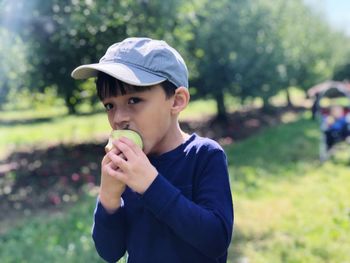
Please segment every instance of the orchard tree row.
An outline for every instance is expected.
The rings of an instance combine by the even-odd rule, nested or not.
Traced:
[[[70,76],[70,72],[78,65],[97,62],[109,45],[130,36],[145,36],[163,39],[180,51],[189,66],[191,91],[194,98],[209,97],[216,99],[219,118],[225,118],[226,110],[224,95],[228,93],[242,101],[253,98],[262,98],[265,107],[269,107],[269,98],[281,91],[285,91],[288,98],[288,87],[297,87],[304,90],[317,83],[332,77],[334,73],[342,77],[347,74],[345,63],[350,57],[348,39],[344,34],[330,27],[321,14],[306,6],[302,0],[214,0],[117,0],[26,0],[10,1],[5,0],[0,6],[0,58],[2,62],[0,66],[0,105],[7,100],[9,94],[25,88],[35,93],[42,92],[48,87],[56,89],[59,96],[63,98],[70,113],[76,113],[76,107],[81,100],[87,97],[94,103],[97,96],[87,96],[88,86],[92,86],[93,82],[74,81]]]

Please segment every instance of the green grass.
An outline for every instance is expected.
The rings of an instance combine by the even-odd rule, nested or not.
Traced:
[[[49,144],[60,143],[75,143],[94,140],[108,137],[110,132],[110,128],[106,114],[102,111],[100,113],[72,116],[68,115],[65,109],[61,107],[46,107],[40,110],[28,110],[6,111],[1,112],[0,117],[0,138],[5,138],[0,141],[0,156],[19,147],[45,147]],[[215,102],[210,100],[208,101],[198,100],[200,101],[191,102],[187,109],[180,116],[181,120],[201,118],[206,115],[213,115],[215,112]]]
[[[97,262],[102,262],[95,251],[90,233],[91,229],[94,198],[87,196],[84,200],[74,207],[67,209],[66,213],[58,213],[51,215],[43,213],[28,219],[20,226],[15,228],[5,235],[0,237],[0,261],[3,263],[31,262],[35,263],[46,262],[70,262],[74,263]]]
[[[0,138],[5,138],[0,141],[0,156],[10,151],[20,148],[26,147],[45,148],[50,144],[65,143],[76,143],[95,140],[102,138],[106,139],[110,132],[110,127],[105,112],[88,115],[71,116],[66,114],[63,109],[59,108],[46,111],[10,111],[1,113],[0,122]]]
[[[230,247],[230,257],[233,262],[239,262],[245,258],[252,262],[310,263],[315,262],[348,262],[350,258],[350,191],[349,154],[345,160],[329,162],[321,166],[317,160],[318,140],[319,135],[317,125],[305,119],[301,119],[296,122],[269,129],[257,136],[229,148],[228,152],[230,163],[230,170],[235,209],[236,220],[234,237]]]
[[[346,158],[328,162],[322,165],[318,161],[318,144],[319,132],[317,124],[301,116],[296,121],[267,129],[248,139],[226,147],[228,157],[235,211],[235,230],[229,251],[229,262],[303,263],[320,262],[342,263],[350,261],[350,181],[349,164]],[[40,214],[23,221],[0,237],[0,261],[5,263],[16,262],[100,262],[93,246],[90,235],[93,209],[95,203],[94,196],[87,195],[79,203],[58,214]],[[38,141],[47,143],[52,140],[88,140],[99,134],[110,130],[103,114],[79,117],[61,116],[47,122],[19,125],[9,128],[1,126],[1,132],[5,129],[5,134],[18,133],[17,137],[8,137],[11,143],[21,145],[32,144]],[[198,108],[203,110],[203,105],[198,104],[193,112],[194,116]],[[51,130],[53,135],[41,137],[35,134],[47,134]],[[23,132],[31,135],[23,138]]]
[[[0,136],[7,139],[0,142],[0,147],[8,146],[37,145],[41,143],[46,144],[46,143],[65,142],[76,142],[89,140],[100,135],[109,135],[110,129],[106,115],[102,113],[100,114],[95,114],[91,116],[78,116],[80,117],[66,115],[42,120],[34,120],[29,122],[29,124],[12,124],[1,128]]]

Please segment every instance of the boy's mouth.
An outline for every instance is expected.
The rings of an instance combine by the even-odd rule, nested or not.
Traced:
[[[125,126],[120,129],[122,130],[129,130],[130,129],[130,125],[129,124],[125,124],[127,125],[123,125]]]

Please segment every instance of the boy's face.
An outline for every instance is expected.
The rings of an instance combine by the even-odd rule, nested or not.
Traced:
[[[331,109],[331,115],[337,119],[342,117],[343,115],[343,108],[340,106],[332,106]]]
[[[163,89],[160,85],[157,85],[152,88],[140,91],[134,90],[126,90],[126,94],[107,98],[102,101],[106,109],[110,126],[114,129],[130,129],[139,133],[143,139],[144,147],[144,151],[147,155],[151,153],[156,154],[160,153],[164,146],[163,144],[167,141],[165,138],[170,135],[174,125],[177,120],[171,110],[174,100],[173,98],[167,98]]]

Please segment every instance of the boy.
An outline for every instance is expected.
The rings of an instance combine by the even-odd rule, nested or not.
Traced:
[[[126,137],[113,142],[114,148],[103,157],[101,168],[101,178],[100,191],[94,215],[94,223],[92,234],[98,254],[108,262],[115,262],[128,252],[128,262],[226,262],[227,250],[231,239],[233,223],[233,208],[225,153],[217,143],[209,139],[194,134],[190,135],[181,130],[178,120],[179,113],[187,106],[189,99],[187,66],[178,52],[163,41],[146,38],[128,38],[109,47],[106,53],[97,64],[84,65],[77,68],[71,73],[74,78],[81,79],[97,76],[96,84],[98,95],[106,109],[110,126],[114,129],[128,129],[136,131],[142,136],[143,150]]]
[[[332,105],[330,108],[330,112],[329,116],[325,117],[324,121],[326,141],[327,146],[327,150],[330,150],[336,143],[345,139],[348,135],[348,124],[349,124],[345,115],[344,114],[344,108],[338,105]]]

